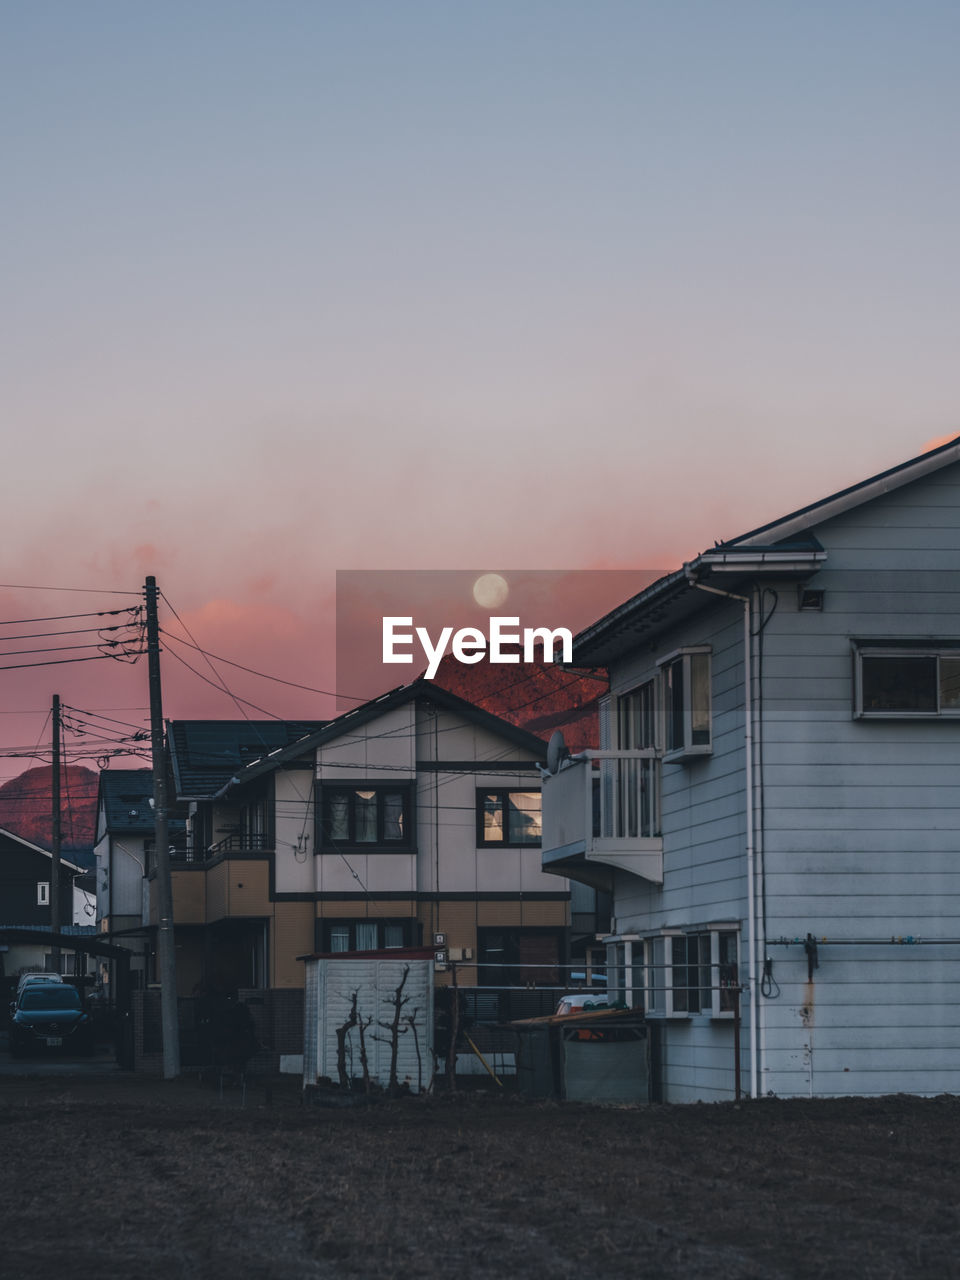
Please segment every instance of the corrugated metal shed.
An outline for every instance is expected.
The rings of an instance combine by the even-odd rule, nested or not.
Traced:
[[[305,956],[305,1007],[304,1088],[316,1085],[320,1080],[341,1081],[341,1067],[351,1084],[362,1080],[362,1057],[365,1050],[370,1081],[385,1089],[389,1087],[392,1050],[391,1025],[396,1013],[396,993],[402,986],[396,1074],[398,1083],[415,1093],[427,1089],[433,1080],[434,959],[432,950],[413,948]],[[341,1038],[343,1042],[343,1061],[339,1059]]]

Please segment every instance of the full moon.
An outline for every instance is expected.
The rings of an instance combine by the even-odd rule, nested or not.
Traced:
[[[490,609],[497,608],[505,602],[509,594],[509,585],[503,577],[495,573],[489,573],[481,576],[474,582],[472,590],[474,599],[481,607]]]

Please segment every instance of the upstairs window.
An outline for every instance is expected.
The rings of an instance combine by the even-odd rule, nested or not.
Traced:
[[[862,717],[947,717],[960,715],[960,649],[919,648],[861,648],[856,651],[855,714]]]
[[[50,882],[37,882],[37,905],[42,906],[47,906],[50,902]]]
[[[327,849],[345,847],[412,848],[411,798],[410,789],[393,786],[359,784],[352,786],[322,786],[320,790],[320,829],[318,847]]]
[[[484,789],[477,792],[477,841],[480,846],[512,847],[537,846],[541,843],[541,791],[501,790]]]
[[[663,704],[664,748],[667,756],[677,758],[707,754],[711,752],[711,654],[708,648],[698,647],[679,651],[660,662]]]
[[[407,919],[366,919],[323,920],[319,922],[320,950],[330,953],[390,949],[414,945],[419,941],[419,926],[417,920]]]

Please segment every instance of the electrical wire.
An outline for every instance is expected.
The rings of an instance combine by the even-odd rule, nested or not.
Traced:
[[[274,714],[248,700],[232,694],[221,685],[214,682],[200,672],[173,650],[167,648],[166,652],[172,657],[179,662],[205,683],[223,693],[227,693],[237,705],[241,703],[252,708],[269,719],[282,721],[283,717]],[[244,718],[251,723],[248,716],[243,712]]]
[[[107,653],[99,653],[85,657],[80,657],[68,659],[52,660],[30,663],[12,664],[0,666],[0,670],[15,670],[36,668],[57,665],[66,665],[76,663],[109,659],[117,661],[124,661],[125,659],[119,655]],[[132,659],[136,662],[136,658],[143,655],[137,655]]]
[[[122,630],[138,625],[135,619],[127,622],[105,626],[95,626],[42,632],[11,635],[4,634],[0,639],[3,643],[28,639],[47,638],[57,636],[95,633],[102,636],[106,632]]]
[[[187,641],[161,628],[161,633],[169,639],[198,651],[204,656],[234,667],[252,675],[291,687],[324,696],[341,698],[362,703],[370,700],[366,695],[353,695],[321,689],[276,677],[207,651],[197,644],[191,644]]]
[[[171,611],[179,624],[190,638],[194,646],[201,654],[214,676],[219,686],[231,699],[261,739],[262,743],[266,749],[266,744],[240,703],[245,703],[250,706],[254,706],[254,704],[244,699],[239,699],[227,685],[225,681],[213,665],[212,661],[206,653],[197,643],[195,638],[167,597],[160,591],[160,596]],[[257,707],[255,709],[266,715],[271,714]]]
[[[114,589],[103,589],[64,587],[29,584],[8,584],[0,583],[0,589],[17,590],[30,590],[97,594],[106,595],[110,594],[128,596],[142,596],[142,590],[135,591]]]

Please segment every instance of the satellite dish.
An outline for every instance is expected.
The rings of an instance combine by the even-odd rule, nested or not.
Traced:
[[[558,729],[554,731],[548,743],[547,760],[547,770],[553,776],[558,773],[562,763],[569,754],[562,731]]]

